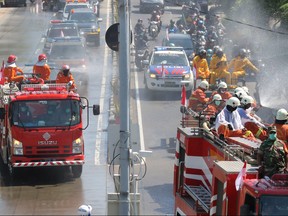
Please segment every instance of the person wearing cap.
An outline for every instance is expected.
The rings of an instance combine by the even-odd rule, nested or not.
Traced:
[[[51,80],[50,79],[51,70],[47,62],[47,56],[44,54],[40,54],[38,57],[38,61],[36,63],[33,67],[33,74],[37,75],[45,81]]]
[[[284,124],[287,122],[288,117],[288,113],[286,109],[282,108],[278,110],[276,114],[275,120],[273,125],[276,127],[277,131],[277,138],[285,142],[285,143],[287,147],[288,141],[288,124]]]
[[[287,151],[285,143],[277,138],[277,130],[275,126],[272,126],[268,131],[268,138],[264,141],[261,144],[258,150],[257,155],[257,159],[258,165],[260,165],[259,171],[260,177],[267,176],[271,178],[274,174],[278,173],[282,174],[287,172]]]
[[[3,75],[7,82],[21,82],[25,79],[23,71],[19,68],[16,64],[17,57],[14,55],[10,55],[7,60],[7,62],[4,68]],[[17,73],[19,73],[23,75],[17,75]]]
[[[247,95],[243,97],[240,102],[241,103],[237,110],[241,118],[242,123],[246,128],[252,132],[254,136],[262,141],[266,140],[268,136],[267,135],[267,127],[260,121],[250,114],[250,112],[246,110],[250,109],[254,101],[253,97]]]
[[[199,85],[197,89],[194,91],[192,93],[189,99],[189,103],[188,108],[190,108],[195,111],[198,112],[203,110],[205,104],[207,104],[209,100],[210,99],[206,97],[206,95],[205,91],[208,90],[209,86],[209,85],[208,81],[204,80],[203,80]]]
[[[224,140],[228,137],[242,137],[249,138],[253,140],[255,139],[254,136],[251,131],[247,130],[243,125],[239,113],[236,111],[240,103],[239,99],[235,97],[231,97],[226,101],[226,105],[224,109],[218,114],[216,118],[215,127],[220,139]]]

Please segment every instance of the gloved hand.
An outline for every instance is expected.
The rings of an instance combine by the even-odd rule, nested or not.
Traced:
[[[231,124],[229,124],[227,125],[229,130],[233,130],[233,128]]]

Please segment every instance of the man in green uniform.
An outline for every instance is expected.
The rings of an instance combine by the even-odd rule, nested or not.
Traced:
[[[262,176],[260,171],[260,177],[264,176],[273,177],[271,176],[277,173],[282,173],[286,172],[287,168],[287,153],[285,143],[277,138],[276,135],[276,127],[272,127],[269,131],[269,136],[260,146],[257,157],[258,163],[261,166],[259,172],[261,169],[262,173]]]

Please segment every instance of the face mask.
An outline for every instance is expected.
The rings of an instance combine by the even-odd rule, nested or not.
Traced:
[[[269,139],[272,140],[276,140],[276,133],[270,133],[269,135]]]
[[[215,101],[215,105],[218,106],[221,104],[221,101]]]

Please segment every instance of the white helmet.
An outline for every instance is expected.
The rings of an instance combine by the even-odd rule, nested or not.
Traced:
[[[243,88],[242,87],[238,87],[234,89],[234,94],[235,94],[239,91],[243,91]]]
[[[247,94],[243,89],[240,91],[238,91],[233,95],[239,98],[240,99],[241,99],[245,96],[247,96]]]
[[[209,86],[209,85],[208,81],[204,80],[200,82],[202,83],[199,84],[199,87],[203,89],[208,90]]]
[[[81,205],[78,209],[78,215],[81,216],[91,216],[92,207],[89,205]]]
[[[218,88],[228,88],[228,87],[226,83],[222,81],[222,83],[221,81],[218,85]]]
[[[288,118],[288,113],[286,109],[282,108],[278,110],[276,115],[276,119],[279,120],[287,120]]]
[[[248,95],[244,96],[243,97],[241,100],[241,104],[245,105],[250,104],[252,104],[254,102],[254,98]]]
[[[247,86],[242,86],[242,88],[249,96],[249,90]]]
[[[240,104],[240,100],[236,97],[232,97],[230,98],[226,101],[226,105],[228,105],[234,108],[239,106]]]
[[[217,101],[222,100],[222,98],[220,94],[215,94],[212,99],[212,101],[216,101],[219,100]]]

